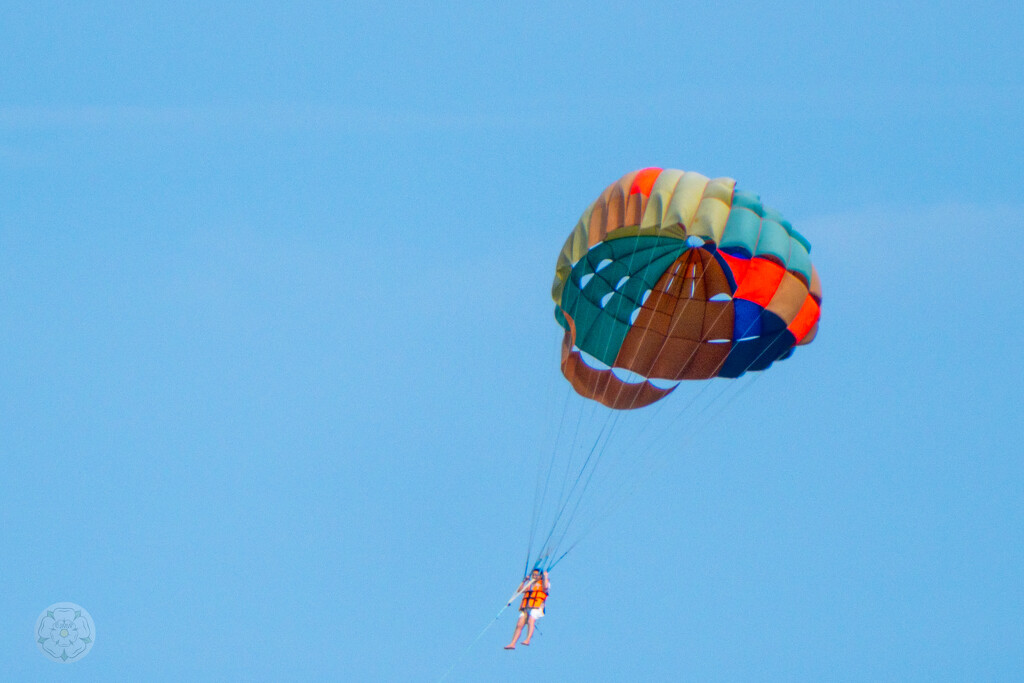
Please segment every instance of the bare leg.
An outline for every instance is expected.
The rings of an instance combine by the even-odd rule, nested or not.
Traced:
[[[526,620],[526,615],[521,613],[517,621],[517,622],[512,640],[504,649],[514,649],[519,638]],[[532,634],[533,628],[532,619],[529,633]]]
[[[535,623],[536,619],[531,616],[528,621],[528,626],[527,635],[525,639],[522,644],[525,646],[529,645],[533,635],[535,628]]]

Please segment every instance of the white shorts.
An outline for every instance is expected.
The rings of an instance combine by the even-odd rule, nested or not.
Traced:
[[[533,608],[528,610],[524,609],[520,610],[520,613],[526,615],[531,618],[535,620],[540,618],[544,616],[544,612],[543,608]]]

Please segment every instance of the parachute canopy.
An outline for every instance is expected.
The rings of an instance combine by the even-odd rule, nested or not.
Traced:
[[[820,315],[821,284],[810,258],[811,244],[774,210],[764,207],[756,194],[735,190],[735,180],[670,169],[648,168],[628,174],[607,188],[584,212],[559,254],[552,291],[556,320],[564,329],[561,370],[579,394],[616,409],[640,408],[667,396],[681,380],[740,377],[746,371],[767,369],[774,361],[790,357],[795,346],[809,343],[815,336]]]

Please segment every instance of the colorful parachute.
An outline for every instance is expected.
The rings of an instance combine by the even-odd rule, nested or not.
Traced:
[[[762,205],[757,195],[735,190],[735,180],[670,169],[648,168],[628,174],[610,186],[583,214],[559,255],[552,295],[556,305],[555,317],[565,330],[561,368],[577,392],[618,410],[646,406],[670,394],[681,379],[737,378],[748,370],[763,370],[814,339],[820,314],[821,285],[809,255],[811,244],[776,212]]]

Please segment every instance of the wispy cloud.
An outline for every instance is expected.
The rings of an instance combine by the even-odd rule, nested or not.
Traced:
[[[127,106],[0,106],[0,128],[19,129],[161,128],[166,129],[228,128],[284,130],[349,129],[358,130],[476,128],[499,128],[511,126],[536,125],[557,121],[558,117],[552,114],[521,115],[508,112],[483,112],[374,108],[358,108],[329,105],[291,105],[241,106],[201,106],[163,107]]]
[[[815,88],[802,87],[784,91],[757,86],[683,89],[658,102],[642,102],[630,91],[596,93],[590,98],[558,98],[539,101],[510,98],[467,107],[416,105],[401,103],[361,106],[291,103],[269,104],[155,106],[132,105],[0,106],[0,129],[160,128],[165,129],[229,128],[280,130],[412,130],[539,128],[574,126],[600,121],[675,120],[800,120],[833,119],[877,120],[959,116],[999,117],[1024,115],[1024,88],[983,85],[906,86],[899,84],[874,83],[866,86],[825,85]]]

